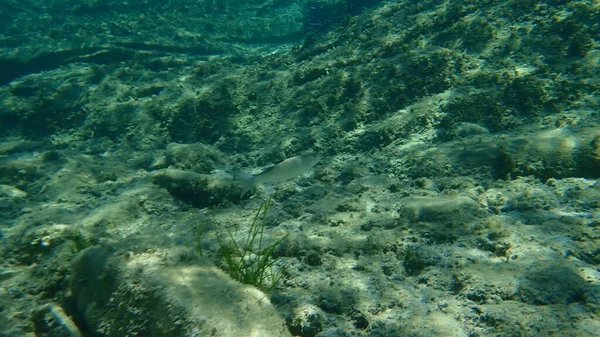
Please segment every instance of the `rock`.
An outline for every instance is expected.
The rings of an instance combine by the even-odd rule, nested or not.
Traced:
[[[167,147],[165,154],[166,165],[181,169],[192,170],[198,172],[206,173],[210,172],[223,164],[224,160],[218,150],[208,145],[202,143],[186,144],[171,143]]]
[[[172,195],[181,199],[197,207],[206,207],[220,204],[226,201],[235,202],[240,200],[240,196],[241,186],[234,183],[232,176],[223,173],[207,174],[200,174],[195,172],[169,168],[155,171],[152,172],[153,182],[167,189]]]
[[[314,337],[323,330],[324,320],[322,311],[316,306],[309,304],[305,304],[294,311],[294,317],[288,317],[287,322],[291,331],[295,336],[308,337]]]
[[[78,254],[73,261],[71,289],[79,314],[91,331],[100,336],[122,337],[135,335],[169,337],[213,336],[218,337],[256,336],[267,337],[291,337],[283,321],[265,294],[253,287],[240,284],[206,260],[200,260],[193,264],[183,264],[170,256],[168,251],[148,251],[137,253],[122,251],[116,254],[112,249],[101,247],[91,247]]]
[[[4,155],[23,152],[36,151],[43,147],[43,143],[39,142],[28,141],[19,139],[12,139],[5,141],[0,144],[0,155]]]
[[[444,196],[440,197],[417,196],[404,198],[402,200],[403,207],[401,211],[402,215],[407,217],[411,221],[453,221],[459,219],[467,220],[477,214],[478,206],[475,201],[467,197],[462,196],[452,197],[448,197]]]
[[[22,199],[27,197],[27,193],[15,187],[8,185],[0,184],[0,197],[7,197],[11,199]]]
[[[418,245],[413,245],[407,248],[403,263],[406,275],[413,276],[418,275],[427,267],[437,265],[442,261],[442,257],[440,253],[430,246]]]
[[[461,122],[463,123],[458,123],[456,127],[456,132],[458,136],[462,138],[474,135],[483,134],[489,134],[489,131],[484,127],[480,125],[473,123]]]
[[[593,298],[593,287],[585,282],[578,273],[577,270],[570,267],[557,265],[550,266],[543,266],[534,270],[528,270],[525,276],[519,279],[517,297],[519,301],[535,305],[571,304],[577,302],[586,303],[588,300]]]
[[[42,175],[38,166],[28,161],[24,160],[16,160],[10,159],[0,158],[0,183],[11,184],[11,185],[19,181],[26,181],[30,182],[38,178]]]

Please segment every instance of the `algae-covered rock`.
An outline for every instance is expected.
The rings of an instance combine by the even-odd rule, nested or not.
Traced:
[[[0,182],[8,185],[12,185],[16,182],[23,181],[31,181],[36,179],[41,176],[40,168],[39,166],[28,161],[22,160],[8,159],[0,158]]]
[[[290,330],[297,336],[308,337],[313,337],[323,330],[323,315],[321,310],[317,306],[308,304],[295,310],[294,315],[287,318],[288,324],[290,326]]]
[[[109,248],[93,247],[81,252],[73,261],[71,289],[79,312],[88,328],[97,335],[114,337],[127,336],[187,337],[198,336],[230,337],[245,336],[278,337],[291,336],[287,330],[284,323],[264,293],[250,286],[240,284],[204,259],[195,264],[182,264],[165,251],[113,253]]]
[[[167,147],[165,154],[166,164],[175,168],[191,170],[198,172],[208,173],[217,168],[221,164],[223,164],[223,159],[219,151],[208,145],[200,143],[188,144],[171,143]]]
[[[197,207],[203,207],[217,205],[227,201],[233,202],[239,200],[241,187],[234,183],[232,176],[224,173],[206,174],[201,174],[194,172],[170,168],[154,171],[152,172],[153,182],[158,185],[168,189],[170,194],[187,202]]]

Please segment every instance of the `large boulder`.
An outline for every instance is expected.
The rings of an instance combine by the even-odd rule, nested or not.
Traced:
[[[71,286],[78,312],[88,328],[98,335],[115,337],[126,336],[188,337],[197,336],[231,337],[242,336],[280,337],[291,336],[282,320],[265,294],[253,287],[240,284],[205,260],[193,258],[193,262],[184,262],[186,253],[176,249],[138,252],[98,247],[91,247],[81,252],[73,261]]]

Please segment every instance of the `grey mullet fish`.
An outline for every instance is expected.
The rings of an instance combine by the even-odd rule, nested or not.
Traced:
[[[235,173],[235,179],[241,181],[242,185],[242,189],[240,197],[242,197],[256,185],[265,183],[269,184],[278,183],[294,178],[304,173],[312,168],[320,161],[321,157],[318,153],[308,153],[289,158],[265,170],[259,174],[255,175],[243,173]]]

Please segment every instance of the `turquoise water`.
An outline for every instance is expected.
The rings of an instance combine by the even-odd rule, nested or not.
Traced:
[[[599,29],[600,13],[597,1],[367,1],[333,0],[289,1],[265,0],[239,1],[5,1],[0,9],[0,336],[600,336],[599,213],[600,201]],[[241,198],[240,176],[260,182]],[[321,160],[304,165],[298,159],[315,152]]]

